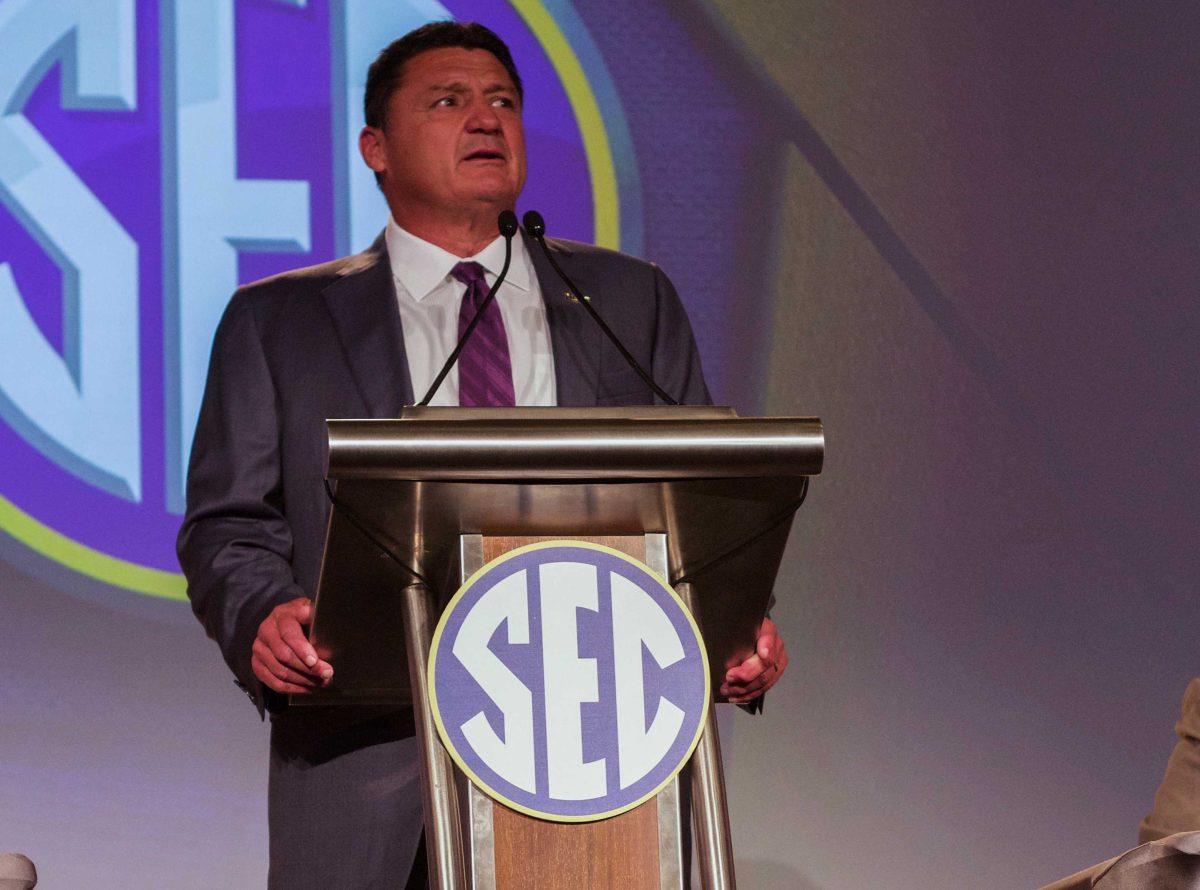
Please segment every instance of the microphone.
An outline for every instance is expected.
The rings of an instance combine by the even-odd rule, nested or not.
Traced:
[[[523,215],[523,221],[526,232],[539,244],[548,261],[576,299],[585,309],[630,366],[658,397],[669,405],[679,405],[678,401],[663,390],[624,346],[592,305],[587,297],[582,294],[558,264],[545,241],[545,221],[538,211],[530,210]]]
[[[418,406],[423,407],[428,405],[445,378],[458,359],[459,355],[492,302],[499,287],[506,277],[512,259],[512,240],[518,230],[518,220],[513,210],[503,210],[498,217],[498,226],[500,234],[505,238],[505,258],[500,272],[485,298],[459,339],[455,347]]]

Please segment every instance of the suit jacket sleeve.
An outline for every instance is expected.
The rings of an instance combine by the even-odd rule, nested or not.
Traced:
[[[305,594],[295,581],[291,566],[292,536],[282,505],[278,400],[251,303],[242,291],[229,304],[218,328],[190,460],[185,517],[176,543],[179,559],[188,582],[188,594],[193,609],[240,683],[263,713],[265,691],[250,669],[251,647],[260,623],[275,606]]]
[[[703,377],[700,358],[692,329],[683,306],[673,285],[659,267],[654,265],[657,307],[657,322],[651,374],[663,389],[674,396],[682,405],[712,405],[712,399]],[[762,713],[765,698],[765,693],[738,707],[750,714]],[[771,607],[775,603],[772,594]]]
[[[704,380],[698,351],[691,326],[681,301],[672,283],[658,266],[654,265],[656,308],[655,339],[650,372],[655,381],[683,405],[712,405],[712,400]]]

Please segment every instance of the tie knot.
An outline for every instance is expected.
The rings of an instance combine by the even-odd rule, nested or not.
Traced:
[[[474,285],[482,287],[486,293],[487,287],[484,267],[477,262],[461,262],[455,265],[450,274],[456,279],[470,288]]]

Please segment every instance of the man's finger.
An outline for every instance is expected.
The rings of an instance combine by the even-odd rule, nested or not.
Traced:
[[[319,681],[315,681],[278,663],[269,657],[261,660],[252,660],[252,667],[256,675],[276,691],[284,691],[281,686],[295,687],[304,691],[312,691],[321,685]]]
[[[756,653],[741,664],[727,671],[725,679],[720,689],[721,695],[732,700],[732,696],[737,696],[743,693],[746,684],[763,673],[765,666]]]
[[[731,701],[741,697],[755,697],[770,688],[774,680],[774,675],[769,676],[766,674],[749,684],[723,687],[723,695]]]
[[[766,665],[756,652],[739,665],[727,671],[725,679],[727,684],[745,684],[762,673]]]
[[[321,674],[323,672],[317,669],[319,659],[316,651],[306,637],[299,622],[281,621],[278,626],[282,641],[288,645],[292,651],[298,655],[306,667],[315,673]]]
[[[290,662],[286,660],[280,660],[277,656],[275,650],[260,639],[256,639],[252,646],[252,660],[262,664],[267,671],[277,678],[300,684],[308,684],[314,688],[322,686],[328,679],[304,668],[293,654]]]
[[[332,667],[321,661],[305,637],[302,627],[311,621],[313,603],[308,598],[299,597],[275,607],[259,627],[257,637],[268,645],[277,660],[312,678],[327,680],[332,676]]]
[[[766,692],[777,683],[787,666],[788,660],[786,649],[780,641],[776,664],[768,668],[758,677],[744,684],[728,684],[724,687],[726,695],[731,702],[740,703],[751,700]]]
[[[750,691],[738,690],[732,690],[725,696],[725,700],[729,703],[738,704],[743,704],[755,700],[768,691],[772,683],[763,688]]]
[[[743,685],[740,694],[751,695],[756,695],[770,687],[778,677],[778,672],[772,667],[763,672],[760,676]]]
[[[304,694],[312,691],[313,687],[307,687],[281,680],[273,674],[257,659],[253,659],[251,664],[252,670],[256,677],[267,687],[278,693]]]
[[[763,635],[758,638],[757,645],[757,654],[762,661],[767,664],[774,664],[777,653],[778,638],[774,635]]]
[[[761,625],[756,645],[756,651],[763,662],[770,664],[775,662],[781,642],[776,626],[770,618],[766,618]]]
[[[774,674],[774,668],[769,667],[760,673],[748,679],[743,679],[727,680],[724,686],[729,689],[735,692],[755,687]]]
[[[302,625],[307,625],[311,617],[312,607],[312,600],[302,597],[287,602],[276,608],[275,612],[281,617],[285,615],[294,619]]]
[[[305,676],[298,671],[294,671],[279,661],[270,647],[266,645],[260,640],[256,640],[252,646],[252,664],[259,664],[269,673],[278,679],[288,679],[289,672],[299,677]],[[306,682],[316,682],[314,677],[305,677]]]
[[[283,639],[277,631],[267,637],[265,641],[275,659],[282,664],[285,664],[299,671],[310,672],[302,660]]]
[[[275,621],[267,620],[260,628],[258,639],[265,643],[278,661],[291,667],[296,670],[314,677],[320,676],[319,672],[308,666],[300,654],[285,640],[285,635],[295,639],[305,640],[299,624],[293,618],[283,617]],[[304,641],[304,646],[309,645]]]
[[[276,663],[265,665],[270,672],[278,679],[284,682],[301,686],[311,689],[317,688],[318,682],[284,665]]]

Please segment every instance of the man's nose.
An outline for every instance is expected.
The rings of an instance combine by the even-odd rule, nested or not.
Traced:
[[[490,102],[486,100],[475,104],[465,124],[469,132],[478,132],[492,134],[499,133],[502,129],[501,119]]]

